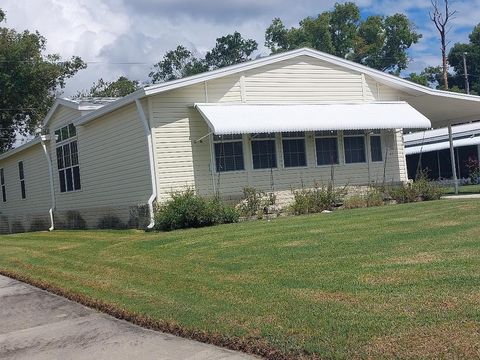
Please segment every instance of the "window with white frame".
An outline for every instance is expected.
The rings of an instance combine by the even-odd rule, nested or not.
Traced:
[[[216,167],[216,171],[218,172],[239,171],[244,169],[243,142],[241,134],[234,135],[214,135],[214,144]]]
[[[282,142],[284,165],[285,168],[296,167],[303,167],[307,165],[306,157],[305,136],[305,132],[286,132],[282,134]]]
[[[260,134],[251,134],[251,145],[252,153],[253,169],[263,169],[276,168],[277,166],[276,146],[275,135],[274,133],[264,133]]]
[[[5,175],[4,170],[2,167],[0,170],[0,183],[2,195],[2,202],[6,202],[7,200],[6,192]]]
[[[318,166],[326,165],[339,164],[338,147],[338,131],[316,131],[315,134],[315,141],[317,164]]]
[[[78,157],[78,149],[76,135],[76,130],[73,124],[70,124],[56,131],[55,132],[57,145],[56,150],[57,163],[60,189],[61,193],[76,191],[81,189],[80,172]]]
[[[23,161],[19,161],[21,162],[18,162],[18,168],[20,184],[21,193],[21,197],[22,199],[26,199],[25,177],[24,170],[24,165]]]
[[[349,164],[354,163],[365,163],[366,161],[365,131],[361,130],[349,130],[344,132],[344,145],[345,163]]]
[[[374,130],[370,135],[370,143],[371,161],[374,162],[383,162],[382,149],[381,132],[378,130]]]

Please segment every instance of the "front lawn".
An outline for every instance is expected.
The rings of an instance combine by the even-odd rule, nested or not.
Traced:
[[[473,200],[440,200],[440,201],[342,211],[309,216],[282,218],[268,222],[260,221],[165,233],[145,233],[137,231],[88,231],[21,234],[0,236],[0,270],[59,291],[118,314],[132,314],[134,319],[146,318],[149,324],[188,336],[244,349],[249,346],[259,352],[270,349],[270,357],[286,354],[326,358],[480,358],[480,202]]]

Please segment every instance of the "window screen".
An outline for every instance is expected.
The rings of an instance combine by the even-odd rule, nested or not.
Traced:
[[[370,136],[370,144],[371,158],[372,162],[379,162],[383,161],[382,154],[381,137],[377,135],[373,136],[374,135]]]
[[[252,150],[253,168],[257,169],[276,168],[277,166],[276,149],[275,134],[252,134],[252,139],[251,144]]]
[[[346,131],[344,134],[344,140],[345,162],[348,163],[362,163],[366,162],[365,141],[365,136],[362,132],[356,131]]]
[[[219,172],[235,171],[244,170],[243,144],[241,135],[230,135],[220,136],[214,135],[214,143],[216,166],[216,171]]]
[[[282,133],[282,143],[283,151],[284,165],[286,168],[293,167],[302,167],[307,165],[306,161],[305,138],[305,134],[302,132],[298,132],[296,133]]]
[[[337,164],[339,163],[338,148],[338,140],[336,132],[317,132],[315,141],[316,149],[317,161],[317,165],[326,165]]]

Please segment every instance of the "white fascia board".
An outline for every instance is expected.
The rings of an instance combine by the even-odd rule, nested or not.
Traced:
[[[2,154],[0,154],[0,160],[3,160],[20,152],[26,150],[35,145],[40,144],[41,140],[40,137],[38,137],[18,147],[8,151]]]

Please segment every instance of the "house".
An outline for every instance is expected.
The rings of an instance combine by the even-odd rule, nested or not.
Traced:
[[[336,184],[363,185],[379,181],[402,182],[408,180],[402,133],[403,129],[422,129],[470,121],[480,116],[480,97],[443,92],[418,85],[399,78],[331,55],[309,49],[298,49],[194,76],[147,87],[120,99],[81,101],[58,99],[46,117],[42,137],[0,156],[1,193],[0,220],[4,231],[61,226],[77,221],[94,228],[105,215],[113,215],[125,222],[137,223],[140,212],[147,210],[149,228],[153,225],[153,206],[169,198],[170,192],[190,187],[202,195],[237,199],[246,185],[286,195],[291,189],[331,180],[332,174]]]
[[[404,134],[405,151],[407,163],[408,175],[409,179],[415,179],[420,171],[425,172],[433,180],[439,180],[452,179],[453,174],[452,167],[448,129],[444,128],[437,129]],[[470,160],[476,160],[480,159],[480,122],[475,122],[471,123],[452,126],[452,141],[453,141],[456,172],[459,177],[465,179],[469,178],[469,170],[466,163]]]

